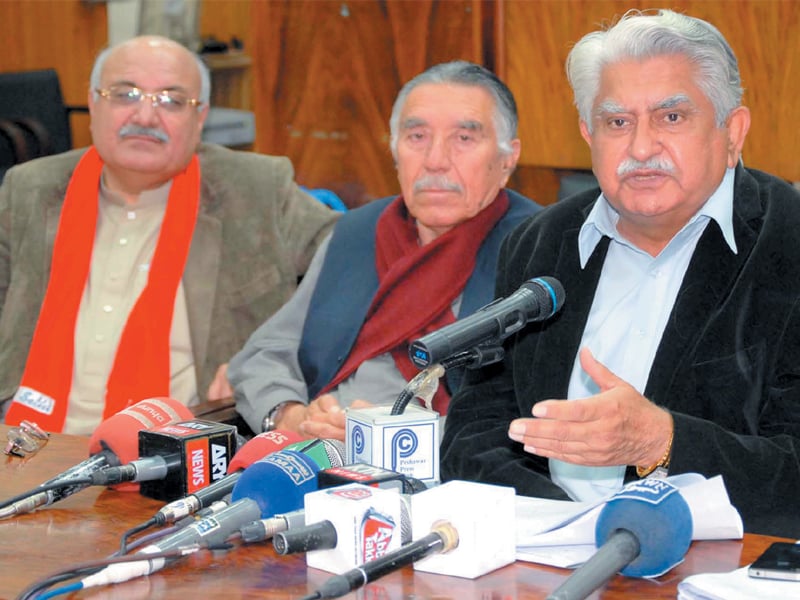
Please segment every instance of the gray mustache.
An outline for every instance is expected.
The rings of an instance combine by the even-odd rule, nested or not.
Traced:
[[[425,176],[415,182],[413,188],[416,193],[428,189],[433,189],[458,192],[463,192],[462,187],[457,183],[453,182],[442,176]]]
[[[155,128],[144,127],[136,125],[126,125],[121,128],[118,135],[122,138],[130,136],[142,136],[151,137],[161,142],[165,143],[169,141],[169,137],[166,133],[159,129]]]
[[[623,161],[617,168],[617,176],[623,176],[635,171],[642,170],[652,170],[659,171],[670,174],[674,172],[675,168],[673,163],[669,159],[653,158],[643,162],[629,158]]]

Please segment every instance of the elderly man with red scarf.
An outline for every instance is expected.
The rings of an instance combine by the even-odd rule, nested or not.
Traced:
[[[499,243],[514,226],[540,209],[534,202],[504,188],[520,156],[516,107],[511,91],[492,73],[473,63],[458,61],[434,66],[405,84],[396,100],[390,122],[392,147],[402,195],[378,200],[345,215],[317,253],[306,276],[293,298],[258,330],[229,364],[227,376],[235,392],[238,410],[255,432],[276,428],[297,430],[309,436],[344,439],[344,406],[359,406],[368,403],[391,403],[417,371],[406,356],[409,341],[471,313],[492,300]],[[440,385],[432,406],[445,415],[450,394],[458,388],[460,373],[448,373],[447,383]]]

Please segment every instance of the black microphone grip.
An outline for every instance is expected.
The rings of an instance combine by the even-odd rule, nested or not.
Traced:
[[[41,485],[47,485],[62,482],[66,483],[72,480],[80,479],[82,480],[108,468],[113,468],[119,465],[119,461],[115,454],[111,451],[106,449],[92,456],[54,478],[49,480]],[[82,483],[72,486],[66,486],[58,490],[51,490],[49,504],[67,497],[76,492],[88,487],[87,483]]]
[[[119,461],[114,453],[109,450],[103,450],[38,486],[43,487],[59,484],[64,484],[58,487],[44,491],[39,491],[35,488],[22,497],[18,496],[5,503],[0,510],[0,520],[17,515],[31,512],[37,508],[50,505],[90,486],[87,480],[111,465],[118,465]],[[72,481],[80,481],[80,483],[69,484]]]
[[[435,525],[431,533],[394,551],[386,553],[382,557],[365,563],[340,575],[333,576],[317,589],[315,597],[321,599],[336,598],[346,594],[381,577],[428,556],[435,553],[447,552],[458,546],[458,534],[454,527],[448,522],[442,522]]]
[[[556,313],[563,305],[565,293],[559,281],[551,277],[538,277],[525,282],[517,291],[506,298],[498,299],[468,316],[417,339],[409,346],[409,357],[418,369],[422,369],[440,362],[449,357],[487,343],[498,344],[530,322],[544,320]]]
[[[281,532],[275,533],[273,537],[273,545],[276,552],[281,555],[318,550],[322,550],[335,548],[338,541],[336,529],[332,522],[327,519],[319,522]]]

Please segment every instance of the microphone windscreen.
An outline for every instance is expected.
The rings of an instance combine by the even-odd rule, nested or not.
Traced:
[[[595,530],[596,544],[599,549],[618,529],[624,529],[634,534],[640,545],[639,555],[620,572],[624,575],[634,577],[651,577],[660,575],[682,561],[691,543],[693,524],[689,506],[676,487],[665,481],[652,478],[628,484],[616,495],[609,500],[599,515]]]
[[[345,463],[345,447],[343,443],[338,440],[328,439],[312,439],[290,444],[286,449],[300,452],[311,458],[322,469],[341,466]]]
[[[289,512],[303,508],[305,493],[317,490],[317,474],[320,468],[314,460],[300,452],[289,450],[281,450],[271,454],[247,467],[241,474],[232,491],[231,498],[233,503],[242,498],[249,498],[257,502],[261,511],[261,518],[270,518],[276,515]]]
[[[171,423],[192,419],[194,414],[184,405],[175,399],[167,397],[157,397],[143,400],[113,415],[101,423],[91,436],[89,444],[89,454],[93,455],[105,449],[111,450],[118,458],[121,464],[126,464],[139,457],[138,432]]]
[[[274,452],[282,449],[303,439],[301,435],[292,431],[276,430],[262,433],[254,437],[246,443],[236,452],[229,465],[228,472],[229,474],[246,468],[255,462]]]

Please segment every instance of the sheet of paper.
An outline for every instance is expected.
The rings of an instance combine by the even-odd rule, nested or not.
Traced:
[[[752,578],[747,575],[747,567],[743,567],[732,572],[700,574],[690,576],[681,582],[678,587],[678,600],[744,600],[763,599],[800,600],[800,582]]]
[[[583,563],[596,551],[595,540],[595,524],[605,502],[583,503],[524,497],[518,496],[516,505],[517,535],[517,559],[560,567],[575,567]],[[666,479],[677,487],[689,506],[693,522],[693,540],[739,539],[743,536],[742,522],[737,510],[731,504],[721,476],[708,479],[698,474],[683,474]]]

